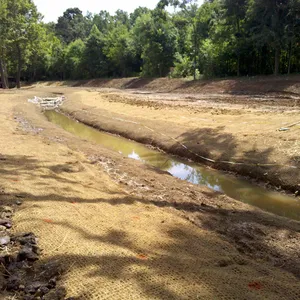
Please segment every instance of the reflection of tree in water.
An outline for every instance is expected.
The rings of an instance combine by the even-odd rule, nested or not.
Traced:
[[[172,167],[168,170],[171,174],[184,180],[191,182],[191,183],[205,185],[215,190],[220,191],[223,189],[220,186],[220,179],[218,175],[208,171],[203,168],[196,168],[186,164],[179,162],[173,161],[172,163]]]
[[[160,162],[160,166],[159,168],[163,170],[169,170],[172,166],[174,162],[171,160],[167,158],[165,159],[164,160]]]

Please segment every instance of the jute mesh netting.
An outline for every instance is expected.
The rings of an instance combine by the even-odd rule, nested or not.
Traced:
[[[229,243],[223,241],[212,232],[202,230],[171,213],[158,208],[140,203],[124,203],[123,199],[88,201],[75,203],[53,199],[32,202],[15,216],[18,231],[34,231],[40,238],[40,246],[45,250],[41,260],[58,260],[64,266],[65,272],[59,283],[67,288],[68,296],[76,296],[82,299],[272,299],[300,299],[300,283],[290,274],[265,263],[255,263],[239,254]]]

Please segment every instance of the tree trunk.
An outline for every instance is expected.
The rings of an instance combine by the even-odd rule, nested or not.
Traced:
[[[237,62],[237,75],[239,78],[240,74],[240,48],[239,50],[240,46],[240,42],[239,41],[241,37],[240,26],[240,20],[238,16],[236,19],[237,30],[238,34],[237,39],[238,43],[238,47]]]
[[[237,59],[237,75],[239,78],[240,74],[240,54],[238,54]]]
[[[288,58],[288,75],[290,75],[291,67],[292,50],[292,42],[289,43]]]
[[[17,70],[17,74],[16,78],[17,86],[18,89],[21,88],[21,77],[22,63],[21,54],[21,50],[19,46],[17,46],[18,61]]]
[[[0,57],[0,71],[2,87],[4,89],[8,89],[9,87],[7,75],[5,63]]]
[[[196,28],[195,24],[193,24],[194,38],[194,53],[193,64],[194,70],[192,71],[194,71],[193,75],[193,79],[196,80],[196,68],[197,52],[197,43]]]
[[[36,75],[37,69],[36,71],[36,67],[34,64],[33,69],[32,80],[33,82],[36,81]]]
[[[274,71],[274,75],[277,76],[279,75],[279,71],[280,55],[280,48],[278,47],[276,47],[275,52],[275,64]]]

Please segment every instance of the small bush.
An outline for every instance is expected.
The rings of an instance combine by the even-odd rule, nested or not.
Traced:
[[[184,78],[193,75],[193,64],[189,57],[185,56],[180,55],[182,54],[176,53],[175,56],[175,61],[173,70],[170,73],[170,77],[173,78]]]

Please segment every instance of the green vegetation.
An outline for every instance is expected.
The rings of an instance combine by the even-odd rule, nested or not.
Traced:
[[[19,87],[20,80],[73,79],[85,79],[101,77],[148,76],[197,77],[201,74],[206,77],[227,76],[245,76],[265,74],[288,74],[300,71],[300,0],[207,0],[200,6],[190,0],[161,0],[153,11],[139,6],[131,15],[119,9],[113,16],[106,11],[84,16],[78,8],[71,8],[65,11],[56,23],[44,23],[32,0],[0,0],[0,73],[3,87],[8,87],[8,76],[14,76]],[[166,6],[175,6],[174,13],[168,13]]]

